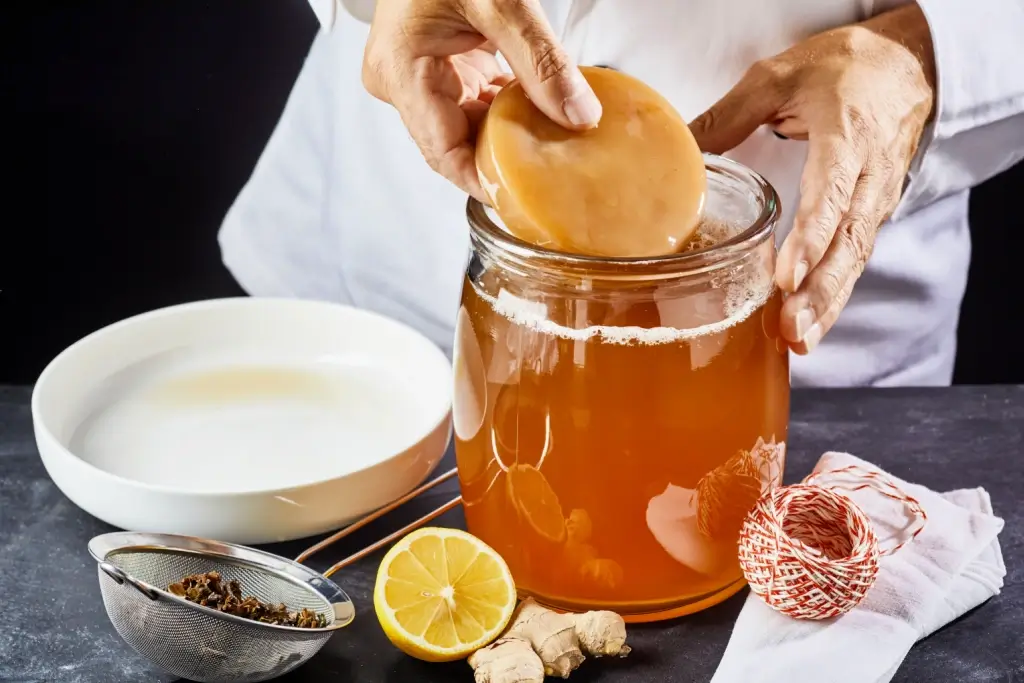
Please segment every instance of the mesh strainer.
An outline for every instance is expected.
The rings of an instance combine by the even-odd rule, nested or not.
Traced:
[[[182,678],[203,683],[234,683],[265,681],[291,671],[314,655],[336,631],[353,621],[354,609],[349,597],[335,583],[300,564],[250,548],[181,536],[120,532],[93,538],[88,550],[99,563],[99,578],[104,606],[117,632],[137,651],[162,668]],[[246,595],[252,595],[266,603],[284,603],[291,611],[308,608],[326,617],[326,628],[309,629],[260,623],[194,604],[165,590],[168,585],[189,575],[217,570],[227,580],[238,580]]]
[[[387,537],[332,566],[322,575],[299,563],[305,559],[426,490],[456,475],[453,469],[371,515],[306,550],[294,561],[244,546],[178,535],[118,532],[98,536],[89,541],[89,552],[98,563],[98,575],[105,609],[118,634],[144,657],[176,676],[201,683],[246,683],[270,680],[297,668],[318,652],[333,634],[353,621],[355,608],[345,592],[327,577],[461,503],[459,496]],[[266,624],[228,614],[192,603],[167,591],[166,587],[187,575],[217,571],[226,580],[238,580],[245,595],[251,595],[265,603],[283,603],[291,610],[311,609],[326,618],[326,627],[310,629]]]

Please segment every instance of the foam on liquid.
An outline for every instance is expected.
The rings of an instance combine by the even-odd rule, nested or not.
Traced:
[[[575,341],[585,341],[597,338],[606,343],[622,345],[636,344],[653,345],[689,340],[720,333],[740,323],[764,305],[774,291],[773,277],[764,269],[758,269],[737,281],[725,285],[724,318],[720,321],[690,328],[593,325],[577,329],[558,324],[548,318],[546,303],[522,299],[502,288],[495,297],[487,293],[474,284],[475,293],[498,313],[514,324],[534,330],[540,333]],[[714,246],[738,233],[743,228],[721,221],[704,219],[685,251],[692,251]]]

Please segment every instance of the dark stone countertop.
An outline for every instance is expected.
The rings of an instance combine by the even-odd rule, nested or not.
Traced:
[[[990,492],[996,512],[1007,521],[1000,540],[1008,570],[1002,594],[912,648],[894,680],[904,683],[962,682],[989,683],[1024,680],[1024,387],[964,387],[951,389],[819,390],[794,393],[787,480],[792,481],[806,474],[821,453],[829,449],[850,451],[902,477],[940,490],[982,485]],[[121,641],[107,619],[100,597],[95,566],[85,548],[90,537],[111,529],[77,509],[50,483],[35,450],[29,407],[29,388],[0,388],[0,603],[5,624],[0,625],[0,682],[61,681],[71,683],[169,682],[174,678],[155,669]],[[387,642],[373,614],[371,591],[379,556],[367,559],[334,577],[356,601],[357,617],[353,625],[339,632],[310,663],[280,680],[284,683],[472,681],[467,664],[427,665],[402,655]],[[630,627],[634,655],[625,661],[588,664],[572,675],[573,682],[708,682],[721,656],[745,593],[700,614],[659,625]],[[337,559],[432,508],[453,491],[451,487],[416,501],[314,558],[313,565],[321,570]],[[292,557],[308,544],[292,543],[270,549]],[[441,524],[462,525],[461,514],[453,510]],[[836,666],[847,656],[872,656],[868,653],[840,653]],[[451,453],[442,466],[451,466]]]

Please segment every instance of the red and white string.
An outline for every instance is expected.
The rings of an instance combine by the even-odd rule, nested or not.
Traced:
[[[881,557],[897,552],[920,533],[927,519],[926,513],[918,501],[901,490],[889,479],[880,473],[855,466],[813,474],[799,484],[777,488],[764,494],[746,517],[740,534],[739,551],[740,564],[752,591],[777,611],[795,618],[826,619],[846,613],[860,603],[876,579]],[[870,520],[860,507],[840,491],[858,491],[867,488],[903,504],[914,519],[905,530],[902,540],[882,550]]]

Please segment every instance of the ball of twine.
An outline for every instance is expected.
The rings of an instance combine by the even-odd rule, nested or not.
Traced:
[[[740,564],[752,591],[774,609],[791,617],[805,619],[826,619],[844,614],[858,605],[876,580],[880,558],[896,552],[919,534],[926,520],[926,514],[917,500],[904,493],[880,473],[853,466],[812,475],[799,484],[774,489],[761,497],[745,519],[740,535],[739,554]],[[915,520],[901,542],[882,550],[870,520],[861,508],[838,490],[856,491],[869,488],[904,505]],[[816,483],[829,478],[836,481],[829,487]]]

